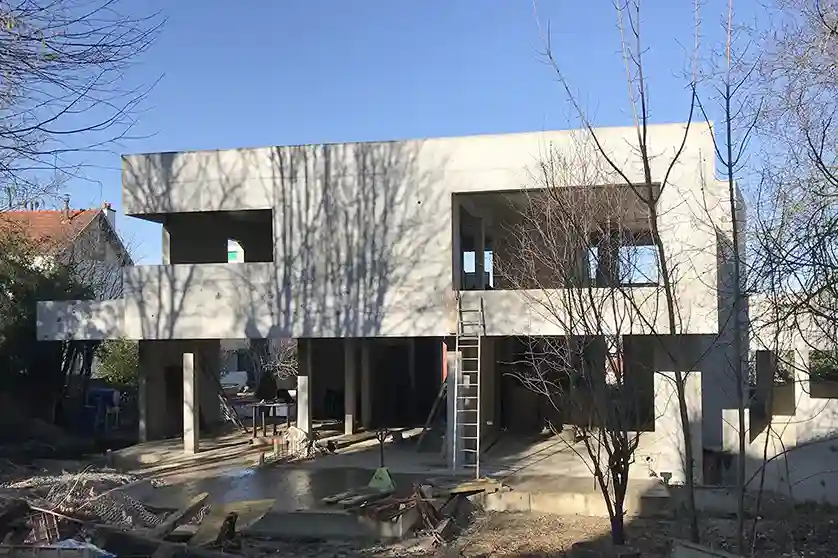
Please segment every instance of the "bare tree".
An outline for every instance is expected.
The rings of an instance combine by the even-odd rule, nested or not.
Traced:
[[[232,352],[243,352],[253,373],[248,382],[255,386],[258,392],[263,383],[270,381],[272,386],[271,393],[275,393],[276,383],[296,378],[298,370],[297,343],[295,339],[250,339],[247,348]]]
[[[104,149],[116,141],[127,137],[134,123],[133,119],[148,87],[125,87],[124,71],[133,60],[150,46],[163,22],[158,14],[128,15],[126,3],[118,0],[0,0],[0,179],[5,189],[4,206],[16,207],[39,197],[54,194],[56,187],[68,178],[79,175],[80,163],[71,157],[72,153]]]
[[[838,176],[835,171],[838,161],[838,128],[834,118],[838,112],[838,4],[833,0],[777,0],[773,14],[778,22],[760,37],[759,50],[765,53],[760,61],[757,88],[763,107],[759,128],[762,151],[760,197],[754,216],[755,232],[753,239],[762,279],[782,286],[784,290],[783,303],[787,311],[806,313],[816,318],[822,328],[835,330],[838,302],[838,261],[835,250],[838,245],[838,216],[835,200],[838,195]]]
[[[566,443],[587,465],[606,503],[610,519],[613,544],[625,544],[624,516],[629,474],[642,431],[654,423],[654,394],[652,361],[644,371],[641,363],[631,363],[627,374],[624,358],[624,333],[648,331],[642,312],[654,307],[657,289],[650,289],[646,299],[635,305],[625,302],[633,296],[631,288],[657,285],[657,265],[646,207],[627,186],[599,186],[612,183],[612,175],[593,151],[580,142],[566,152],[552,150],[542,159],[533,189],[524,190],[509,202],[518,214],[507,223],[507,245],[497,249],[516,256],[497,260],[501,280],[524,293],[540,314],[566,334],[562,336],[529,341],[527,351],[515,364],[513,373],[525,387],[545,397],[551,410],[550,428],[558,434],[564,425],[572,425],[574,439]],[[642,377],[649,380],[644,394]]]
[[[738,428],[737,491],[737,548],[742,555],[746,552],[745,525],[746,463],[747,429],[746,412],[750,403],[746,362],[747,358],[747,294],[745,260],[744,201],[737,180],[745,167],[744,163],[760,109],[760,103],[752,100],[747,93],[751,77],[758,64],[747,57],[747,48],[741,48],[736,40],[737,32],[734,21],[734,1],[729,0],[725,27],[725,40],[721,52],[714,53],[702,72],[702,83],[721,110],[723,125],[720,137],[713,133],[711,119],[699,94],[695,98],[706,123],[710,128],[716,155],[725,182],[727,197],[725,201],[730,218],[730,235],[719,239],[725,244],[724,249],[731,257],[731,275],[725,289],[730,293],[732,308],[729,318],[732,335],[732,357],[729,365],[735,384]]]
[[[285,380],[296,377],[298,372],[297,342],[293,339],[268,339],[261,349],[251,348],[250,353],[257,371],[257,379],[266,373],[277,380]]]
[[[687,494],[687,509],[690,519],[690,537],[694,542],[700,540],[695,501],[695,456],[693,450],[693,436],[690,428],[691,420],[686,389],[688,374],[683,371],[687,365],[682,355],[664,340],[684,333],[687,317],[682,316],[677,301],[679,274],[678,264],[683,264],[683,254],[671,254],[661,229],[661,209],[658,203],[666,190],[672,188],[670,178],[686,147],[696,108],[697,75],[693,75],[688,88],[689,100],[685,110],[685,126],[682,135],[669,152],[662,154],[652,148],[649,130],[650,110],[647,79],[644,70],[645,47],[642,41],[640,10],[640,2],[632,0],[620,1],[615,4],[626,76],[626,83],[637,139],[632,145],[633,155],[632,160],[626,161],[615,158],[611,150],[599,135],[587,113],[574,93],[552,48],[549,30],[541,32],[546,57],[583,128],[596,156],[613,177],[610,184],[623,184],[648,213],[649,237],[659,269],[659,285],[656,292],[660,294],[666,319],[663,325],[653,324],[652,333],[661,340],[660,347],[675,365],[674,380],[682,433]],[[698,52],[698,18],[696,24],[695,49]],[[633,296],[623,296],[624,300],[633,305]],[[624,289],[611,289],[616,292],[629,293]],[[653,167],[664,171],[654,172]]]

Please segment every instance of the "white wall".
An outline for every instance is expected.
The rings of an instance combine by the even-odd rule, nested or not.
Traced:
[[[124,207],[127,213],[139,216],[171,212],[273,209],[274,263],[236,265],[235,270],[215,264],[137,267],[127,271],[125,315],[121,319],[125,335],[134,338],[223,338],[246,337],[439,336],[449,333],[454,315],[452,272],[452,193],[513,190],[538,184],[531,173],[549,150],[578,150],[579,132],[564,131],[362,144],[324,145],[141,155],[123,158]],[[714,160],[711,132],[706,127],[694,126],[678,163],[669,168],[669,162],[684,133],[683,125],[663,125],[650,128],[653,181],[669,179],[659,201],[661,230],[675,277],[681,332],[702,333],[718,331],[716,256],[716,226],[724,226],[723,189],[713,180]],[[643,171],[636,153],[636,132],[631,128],[605,128],[597,133],[611,159],[634,181],[643,181]],[[77,324],[91,322],[72,305],[51,305],[42,310],[44,336],[63,336]],[[534,313],[525,305],[512,306],[499,299],[517,323]],[[498,334],[518,331],[496,321]],[[610,181],[622,182],[612,171]]]

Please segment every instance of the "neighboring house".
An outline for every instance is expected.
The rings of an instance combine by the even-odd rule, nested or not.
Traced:
[[[99,208],[87,209],[73,209],[69,207],[69,198],[65,198],[64,208],[57,210],[8,211],[0,213],[0,231],[22,235],[32,242],[38,254],[34,263],[39,266],[47,266],[57,262],[71,266],[79,281],[92,286],[97,298],[103,300],[122,297],[122,267],[134,264],[115,228],[115,212],[107,202]]]
[[[482,325],[469,341],[480,343],[479,371],[469,383],[480,408],[475,424],[482,440],[510,431],[541,432],[539,395],[523,392],[506,371],[527,341],[592,333],[552,321],[539,298],[562,293],[562,285],[522,289],[502,271],[520,255],[508,233],[528,195],[546,195],[537,181],[540,162],[549,150],[576,150],[579,130],[433,139],[133,155],[123,157],[123,204],[126,214],[163,225],[163,265],[126,267],[124,298],[99,302],[55,302],[39,304],[39,339],[101,339],[125,337],[141,341],[140,439],[157,439],[175,430],[183,432],[186,452],[197,451],[199,415],[205,425],[218,420],[216,382],[201,379],[219,375],[221,339],[298,339],[298,426],[308,432],[312,418],[344,417],[346,430],[424,423],[445,378],[457,379],[454,349],[471,320]],[[606,288],[617,283],[633,297],[608,308],[615,315],[631,316],[611,333],[620,342],[601,345],[621,351],[619,370],[639,385],[655,418],[637,459],[638,466],[684,481],[679,415],[668,376],[689,362],[687,396],[699,478],[703,448],[723,449],[722,411],[735,405],[736,381],[731,373],[732,353],[731,223],[726,184],[715,181],[713,130],[701,125],[690,128],[677,166],[666,163],[682,144],[685,124],[650,126],[653,183],[668,182],[657,199],[659,233],[677,277],[675,303],[684,323],[666,351],[652,334],[666,332],[667,312],[654,268],[635,275],[618,274],[617,259],[628,254],[648,266],[650,249],[648,214],[628,209],[626,234],[610,238],[601,254],[568,253],[567,267],[578,270],[579,284]],[[644,169],[638,164],[635,128],[604,128],[596,131],[602,146],[636,183],[644,183]],[[616,176],[593,185],[581,176],[574,188],[598,187],[613,196],[630,199],[631,193]],[[453,430],[448,438],[452,457],[465,453],[463,431]],[[476,410],[450,395],[448,417]],[[230,240],[240,245],[242,261],[231,266]],[[478,314],[466,321],[460,309]],[[669,355],[684,355],[676,364]]]

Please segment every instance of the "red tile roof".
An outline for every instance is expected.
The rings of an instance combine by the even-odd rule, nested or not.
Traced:
[[[44,253],[53,253],[67,246],[77,238],[97,216],[102,210],[98,208],[82,210],[46,210],[24,211],[8,211],[0,213],[0,231],[14,231],[24,234],[38,245],[43,245]]]

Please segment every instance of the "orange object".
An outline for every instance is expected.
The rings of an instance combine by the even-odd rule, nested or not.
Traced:
[[[443,339],[442,344],[442,381],[443,383],[447,381],[447,375],[448,371],[447,362],[447,353],[448,351],[446,342]]]

